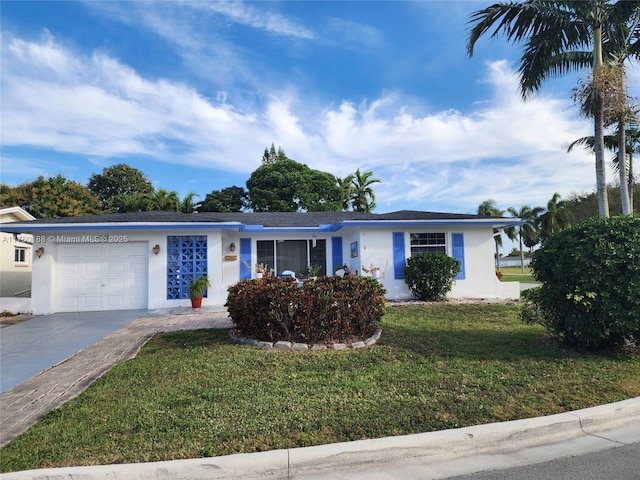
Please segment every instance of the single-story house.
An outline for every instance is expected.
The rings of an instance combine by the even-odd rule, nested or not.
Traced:
[[[187,214],[157,211],[46,219],[1,226],[4,232],[33,235],[35,252],[32,283],[32,310],[36,315],[60,312],[177,307],[190,305],[188,287],[193,278],[206,273],[212,285],[202,305],[225,305],[228,287],[241,280],[255,278],[257,265],[264,264],[268,271],[279,274],[286,270],[299,272],[311,265],[320,265],[320,274],[332,274],[344,266],[363,274],[373,266],[379,268],[380,278],[389,299],[407,299],[412,297],[404,281],[404,270],[407,258],[420,253],[445,253],[459,260],[462,266],[449,297],[492,298],[518,298],[518,283],[500,283],[495,274],[493,229],[521,224],[520,219],[415,211],[400,211],[382,214],[369,214],[356,212],[258,213],[199,213]]]
[[[32,254],[32,236],[24,233],[9,233],[2,231],[0,235],[0,297],[12,298],[17,297],[29,297],[31,284]],[[0,224],[30,221],[36,220],[33,216],[19,206],[0,208]]]

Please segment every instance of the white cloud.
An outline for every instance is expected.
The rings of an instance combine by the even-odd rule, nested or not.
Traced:
[[[224,15],[234,21],[255,28],[260,29],[280,35],[308,39],[316,38],[313,32],[278,13],[274,13],[270,11],[245,4],[244,2],[216,1],[215,2],[197,3],[190,3],[184,4],[199,9],[206,9]]]
[[[263,110],[248,112],[233,106],[226,93],[217,100],[206,98],[191,86],[166,80],[147,79],[120,61],[100,52],[85,56],[57,44],[49,35],[34,43],[3,34],[2,116],[4,120],[1,134],[2,146],[22,146],[96,157],[126,157],[130,155],[145,155],[163,162],[191,165],[204,165],[225,171],[251,173],[258,165],[260,152],[273,141],[283,146],[290,157],[341,177],[360,168],[371,170],[384,182],[376,187],[378,211],[400,208],[431,210],[471,211],[486,198],[495,198],[503,207],[525,204],[543,205],[556,190],[564,195],[575,190],[591,189],[594,177],[593,161],[585,152],[564,153],[569,142],[590,133],[588,121],[579,119],[570,101],[539,95],[526,103],[520,100],[513,71],[506,62],[488,63],[486,80],[492,87],[492,97],[479,100],[472,112],[452,110],[416,113],[415,105],[406,105],[401,95],[388,94],[370,101],[344,101],[337,105],[318,109],[294,91],[262,91],[269,100]]]
[[[383,40],[383,36],[381,32],[372,26],[335,17],[327,17],[323,32],[322,39],[335,46],[342,48],[353,50],[374,48],[380,45]]]

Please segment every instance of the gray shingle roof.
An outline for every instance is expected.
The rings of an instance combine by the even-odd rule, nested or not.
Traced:
[[[83,216],[42,219],[29,222],[16,222],[11,225],[16,226],[21,224],[30,226],[43,225],[66,225],[124,223],[146,224],[163,223],[189,224],[198,223],[235,223],[248,226],[253,225],[269,228],[311,228],[326,225],[337,225],[343,222],[393,222],[464,221],[491,220],[497,224],[503,224],[514,219],[465,214],[403,210],[381,214],[374,214],[355,212],[307,212],[303,213],[293,212],[207,212],[187,214],[174,212],[154,211],[123,213],[113,213]]]
[[[273,226],[309,226],[323,224],[332,224],[347,220],[441,220],[495,218],[480,215],[402,210],[383,214],[374,214],[355,212],[211,212],[205,212],[188,214],[175,212],[157,211],[132,212],[128,213],[109,213],[94,215],[37,219],[35,223],[57,224],[62,223],[98,223],[161,222],[178,223],[201,222],[237,222],[245,224],[257,224]]]

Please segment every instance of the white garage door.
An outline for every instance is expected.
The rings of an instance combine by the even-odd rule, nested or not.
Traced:
[[[148,304],[148,244],[144,242],[132,242],[128,243],[57,244],[55,301],[56,307],[55,311],[64,312],[112,310],[145,309]]]

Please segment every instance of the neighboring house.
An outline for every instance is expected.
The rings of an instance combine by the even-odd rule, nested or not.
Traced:
[[[529,267],[531,261],[531,257],[524,257],[523,262],[521,260],[521,256],[510,256],[502,257],[501,255],[499,263],[501,268],[506,267],[521,267],[521,263],[523,263],[524,267]]]
[[[197,213],[145,212],[48,219],[2,226],[3,231],[34,235],[34,248],[42,254],[33,264],[32,310],[36,315],[56,312],[159,308],[190,305],[188,286],[193,277],[206,273],[212,284],[202,305],[225,305],[228,287],[241,280],[256,277],[255,265],[262,263],[275,273],[291,270],[297,273],[309,265],[321,265],[321,274],[332,274],[344,265],[360,273],[374,265],[385,274],[380,280],[387,292],[387,299],[407,299],[412,297],[404,281],[404,269],[407,258],[414,254],[436,252],[445,253],[461,261],[462,267],[449,297],[494,298],[518,298],[518,283],[499,283],[494,271],[494,245],[493,229],[521,224],[518,219],[415,211],[399,211],[385,214],[370,214],[355,212],[262,213]]]
[[[3,228],[0,237],[0,297],[30,297],[33,249],[31,235],[24,233],[5,233]],[[0,224],[30,221],[36,220],[33,216],[18,206],[6,208],[0,208]]]

